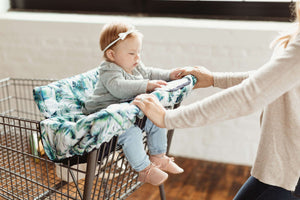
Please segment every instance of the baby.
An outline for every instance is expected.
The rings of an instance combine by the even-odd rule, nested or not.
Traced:
[[[136,30],[134,26],[124,23],[112,23],[104,26],[101,32],[100,39],[100,47],[104,54],[105,61],[101,63],[99,71],[99,80],[96,85],[93,95],[88,98],[83,108],[83,113],[88,114],[93,113],[107,107],[108,105],[121,102],[125,100],[131,99],[140,94],[154,91],[155,88],[159,88],[167,84],[166,81],[178,79],[183,69],[166,70],[154,68],[145,67],[141,61],[140,54],[142,46],[142,34]],[[124,133],[119,136],[118,144],[122,146],[125,155],[132,168],[139,173],[138,181],[145,182],[154,185],[161,185],[168,177],[167,172],[175,174],[183,173],[183,169],[173,162],[173,160],[165,155],[167,148],[167,140],[166,129],[162,129],[157,127],[148,119],[143,130],[137,126],[133,126]],[[145,131],[147,135],[148,146],[150,157],[145,153],[143,142],[143,131]]]

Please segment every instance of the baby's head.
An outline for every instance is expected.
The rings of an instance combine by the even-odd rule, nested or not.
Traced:
[[[127,73],[131,73],[134,68],[136,67],[140,60],[140,53],[142,46],[142,34],[136,30],[134,26],[130,24],[124,23],[111,23],[105,25],[102,30],[100,36],[100,47],[103,52],[105,60],[116,64],[123,68]]]

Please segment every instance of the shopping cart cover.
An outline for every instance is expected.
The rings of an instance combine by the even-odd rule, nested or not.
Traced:
[[[46,119],[48,118],[65,115],[69,113],[72,115],[82,114],[81,108],[86,98],[92,94],[94,90],[96,83],[98,79],[99,68],[95,68],[87,72],[68,78],[53,82],[47,85],[34,88],[33,93],[34,99],[39,109]]]
[[[50,160],[59,162],[60,160],[77,155],[81,155],[94,149],[99,147],[104,142],[108,142],[113,136],[122,134],[135,123],[137,117],[142,118],[143,114],[138,107],[127,102],[118,104],[113,104],[95,113],[88,115],[84,115],[81,110],[83,103],[88,96],[92,94],[98,78],[98,69],[97,68],[88,72],[69,78],[54,82],[46,86],[38,87],[34,89],[34,98],[40,111],[47,119],[41,121],[41,137],[45,151]],[[169,82],[168,86],[152,92],[164,106],[172,106],[182,101],[189,93],[196,82],[196,78],[190,75],[178,80]]]

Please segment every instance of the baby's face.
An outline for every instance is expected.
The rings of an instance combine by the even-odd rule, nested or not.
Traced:
[[[142,42],[140,37],[136,36],[134,37],[127,38],[123,41],[120,41],[118,45],[114,48],[115,55],[114,58],[114,62],[118,65],[122,67],[126,72],[131,74],[133,69],[137,66],[140,60],[140,54],[142,46]]]

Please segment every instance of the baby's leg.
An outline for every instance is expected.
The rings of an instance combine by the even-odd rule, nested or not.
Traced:
[[[138,172],[139,172],[139,176],[138,179],[139,181],[149,183],[153,185],[159,185],[166,181],[168,177],[168,174],[167,174],[158,168],[150,162],[149,158],[144,149],[143,138],[142,130],[139,128],[135,126],[133,126],[124,133],[119,136],[119,139],[118,144],[122,145],[123,151],[126,157],[132,168]]]
[[[147,119],[145,126],[145,132],[147,133],[147,137],[148,147],[150,155],[152,155],[165,154],[167,149],[167,133],[166,135],[167,130],[156,126],[150,121],[152,120]]]
[[[156,126],[148,119],[147,119],[145,127],[145,130],[147,134],[147,138],[149,151],[150,155],[150,161],[155,164],[158,168],[164,171],[176,174],[182,173],[184,170],[177,165],[174,161],[174,159],[169,157],[164,154],[166,154],[167,146],[167,138],[166,129],[163,129]]]
[[[144,149],[143,139],[142,130],[138,127],[134,126],[130,128],[124,133],[119,136],[118,144],[122,146],[123,151],[128,161],[133,169],[139,172],[146,168],[146,167],[150,165],[150,161],[149,158]]]

